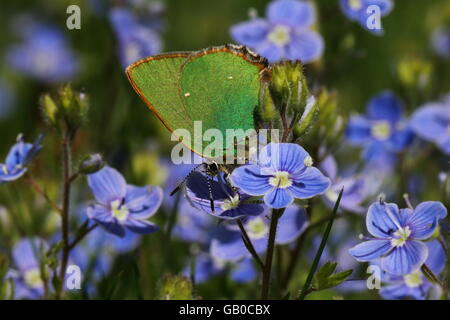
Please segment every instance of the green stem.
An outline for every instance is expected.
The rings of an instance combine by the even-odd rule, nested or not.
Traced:
[[[237,222],[238,225],[242,235],[242,239],[247,249],[258,264],[261,268],[263,271],[264,269],[264,265],[261,259],[257,253],[242,223],[241,219],[238,219]]]
[[[304,300],[307,294],[311,292],[311,285],[314,275],[316,271],[329,236],[331,231],[332,226],[337,213],[342,196],[344,189],[343,187],[340,192],[337,200],[334,206],[332,216],[327,226],[323,237],[318,250],[315,257],[307,278],[298,298],[300,300]]]
[[[276,233],[277,228],[279,219],[284,212],[285,208],[280,209],[273,209],[272,214],[268,242],[267,248],[266,259],[263,270],[263,280],[262,284],[261,297],[263,300],[267,300],[269,295],[269,291],[271,274],[273,255],[275,245]]]

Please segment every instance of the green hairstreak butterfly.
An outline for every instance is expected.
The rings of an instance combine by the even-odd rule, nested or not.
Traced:
[[[203,141],[203,133],[199,136],[194,134],[195,123],[201,121],[202,131],[213,128],[219,130],[225,138],[227,129],[235,130],[239,129],[246,130],[255,128],[254,112],[259,102],[262,82],[270,76],[270,70],[266,59],[250,51],[247,47],[229,44],[224,46],[210,48],[194,52],[179,52],[163,54],[148,57],[135,62],[126,69],[126,74],[134,89],[141,98],[171,132],[181,128],[188,130],[191,136],[191,141],[181,140],[189,149],[203,156],[203,150],[211,141]],[[224,145],[224,155],[231,150],[235,150],[232,146]]]

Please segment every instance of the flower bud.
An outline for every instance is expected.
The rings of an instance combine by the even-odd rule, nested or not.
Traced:
[[[85,157],[81,162],[79,166],[78,172],[86,175],[88,174],[92,174],[100,170],[104,167],[104,162],[100,154],[96,153],[97,154],[92,154]]]
[[[160,299],[165,300],[180,300],[193,299],[193,289],[191,281],[187,278],[183,276],[171,275],[167,275],[163,278],[160,290]]]
[[[42,110],[44,118],[50,126],[57,128],[59,127],[58,123],[59,119],[58,107],[56,103],[49,93],[42,95],[40,99],[40,103]]]
[[[261,119],[265,122],[268,122],[276,119],[278,115],[278,114],[271,92],[269,84],[265,83],[266,84],[263,84],[262,94],[262,98],[260,104],[260,115]]]

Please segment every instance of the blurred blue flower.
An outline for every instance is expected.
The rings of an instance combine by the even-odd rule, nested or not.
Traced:
[[[444,58],[450,59],[450,29],[442,27],[441,27],[439,28],[438,28],[433,31],[431,41],[432,47],[436,53]]]
[[[401,102],[395,95],[388,91],[385,91],[371,98],[367,106],[367,115],[352,116],[349,120],[346,131],[346,137],[351,144],[364,147],[362,156],[365,160],[381,167],[391,168],[395,160],[395,154],[405,149],[412,141],[414,136],[409,124],[403,117],[403,107]]]
[[[238,283],[246,283],[254,281],[257,277],[258,274],[253,262],[252,258],[248,257],[239,262],[236,263],[233,268],[230,276],[232,280]]]
[[[39,152],[42,148],[41,143],[43,136],[41,135],[37,138],[33,144],[24,142],[22,134],[19,134],[16,144],[12,146],[7,156],[4,164],[0,164],[0,184],[16,180],[25,174],[27,170],[27,166],[30,162]]]
[[[420,107],[413,115],[411,121],[411,126],[415,133],[421,138],[434,143],[446,154],[450,154],[450,101],[446,101],[441,103],[428,103]]]
[[[122,66],[125,68],[132,63],[142,58],[156,54],[161,51],[161,40],[157,32],[148,26],[140,22],[137,17],[133,14],[131,10],[121,7],[112,8],[109,14],[109,18],[115,33],[118,39],[119,49],[119,55]]]
[[[250,201],[250,196],[233,190],[226,182],[222,174],[215,178],[217,179],[209,179],[204,175],[198,172],[193,172],[187,180],[187,196],[194,206],[210,214],[225,219],[236,219],[249,216],[257,216],[264,212],[265,207],[261,204]],[[214,213],[211,209],[211,196],[212,196],[214,208]]]
[[[21,29],[23,38],[22,43],[13,45],[7,50],[7,58],[9,65],[24,75],[31,77],[39,81],[51,83],[65,81],[69,80],[75,76],[79,68],[79,61],[69,46],[63,33],[55,27],[42,23],[32,23]]]
[[[314,7],[310,2],[293,0],[278,0],[270,2],[266,11],[267,19],[259,18],[254,18],[248,21],[232,26],[230,31],[233,39],[239,43],[247,46],[251,48],[261,55],[267,58],[270,64],[284,59],[293,60],[300,60],[304,63],[308,63],[318,59],[322,55],[324,48],[323,38],[316,32],[311,30],[311,26],[315,23],[316,19]]]
[[[211,241],[210,252],[215,259],[233,262],[237,262],[246,257],[250,257],[250,254],[243,243],[241,233],[236,224],[230,224],[216,230]],[[276,236],[276,244],[287,244],[292,242],[304,231],[308,224],[306,213],[304,209],[300,206],[292,205],[286,209],[279,221]],[[255,249],[258,253],[262,253],[266,250],[269,232],[269,228],[270,220],[265,216],[245,218],[243,225]]]
[[[409,274],[419,269],[427,259],[428,255],[428,248],[421,240],[425,240],[431,237],[438,225],[438,221],[447,215],[447,209],[439,202],[428,201],[420,204],[413,210],[408,208],[399,210],[396,204],[392,203],[375,203],[370,206],[368,212],[366,219],[366,224],[367,230],[376,238],[371,238],[364,242],[355,246],[349,250],[350,254],[357,260],[362,262],[374,260],[380,258],[380,264],[382,268],[389,273],[395,275],[404,275]]]
[[[194,258],[195,260],[194,264],[195,270],[193,276],[196,284],[203,283],[219,273],[224,270],[224,264],[221,263],[212,258],[209,254],[205,252],[201,252]],[[189,264],[183,269],[182,274],[189,278],[191,275],[191,264]]]
[[[26,238],[21,240],[14,246],[12,254],[14,269],[10,269],[7,274],[7,279],[11,279],[14,283],[14,299],[39,299],[44,293],[44,284],[41,273],[40,260],[41,250],[47,250],[48,247],[45,241],[39,238]]]
[[[13,111],[15,100],[15,95],[12,89],[4,79],[0,78],[0,121],[6,119],[10,116]]]
[[[381,280],[383,285],[380,291],[381,296],[386,299],[409,299],[424,300],[427,296],[429,292],[433,287],[433,285],[425,276],[421,270],[417,270],[409,274],[402,276],[397,276],[384,273],[381,276]],[[446,259],[446,253],[438,239],[425,243],[428,249],[429,254],[425,263],[435,275],[439,275],[444,270]]]
[[[251,164],[242,166],[235,169],[232,173],[230,178],[233,184],[249,195],[258,196],[264,195],[264,200],[265,204],[273,208],[281,208],[289,206],[294,200],[294,198],[307,199],[323,193],[327,190],[330,185],[330,180],[326,177],[316,168],[312,167],[312,159],[309,155],[303,148],[296,144],[286,143],[271,143],[261,149],[257,164]]]
[[[162,202],[162,190],[158,187],[138,187],[131,185],[127,185],[125,180],[121,174],[111,167],[105,166],[104,168],[93,174],[88,175],[88,183],[97,201],[97,203],[88,207],[87,212],[88,217],[101,225],[108,231],[123,238],[125,235],[125,228],[132,232],[140,234],[153,232],[159,230],[155,225],[146,220],[156,213]]]
[[[383,17],[389,14],[393,7],[393,2],[390,0],[340,0],[340,5],[341,9],[346,16],[351,20],[358,22],[363,28],[376,34],[382,34],[383,32],[382,26],[379,30],[376,28],[372,29],[368,27],[369,19],[374,12],[370,7],[376,5],[379,8],[380,16]]]
[[[331,186],[323,195],[323,199],[326,205],[330,208],[332,208],[337,200],[341,189],[344,187],[344,191],[341,199],[339,209],[355,213],[362,213],[366,211],[366,208],[363,204],[364,200],[375,193],[377,188],[373,185],[374,182],[368,172],[364,172],[360,174],[349,174],[338,176],[338,170],[336,161],[333,156],[329,156],[321,162],[320,167],[321,171],[333,182]]]

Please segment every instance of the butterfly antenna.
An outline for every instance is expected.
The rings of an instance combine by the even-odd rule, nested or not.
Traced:
[[[194,167],[185,177],[175,188],[171,191],[170,196],[172,196],[177,193],[186,182],[189,177],[201,166],[203,165],[203,163]]]
[[[207,184],[209,196],[210,203],[211,209],[212,214],[214,214],[214,201],[212,191],[211,182],[210,184],[211,178],[212,177],[207,176]]]

